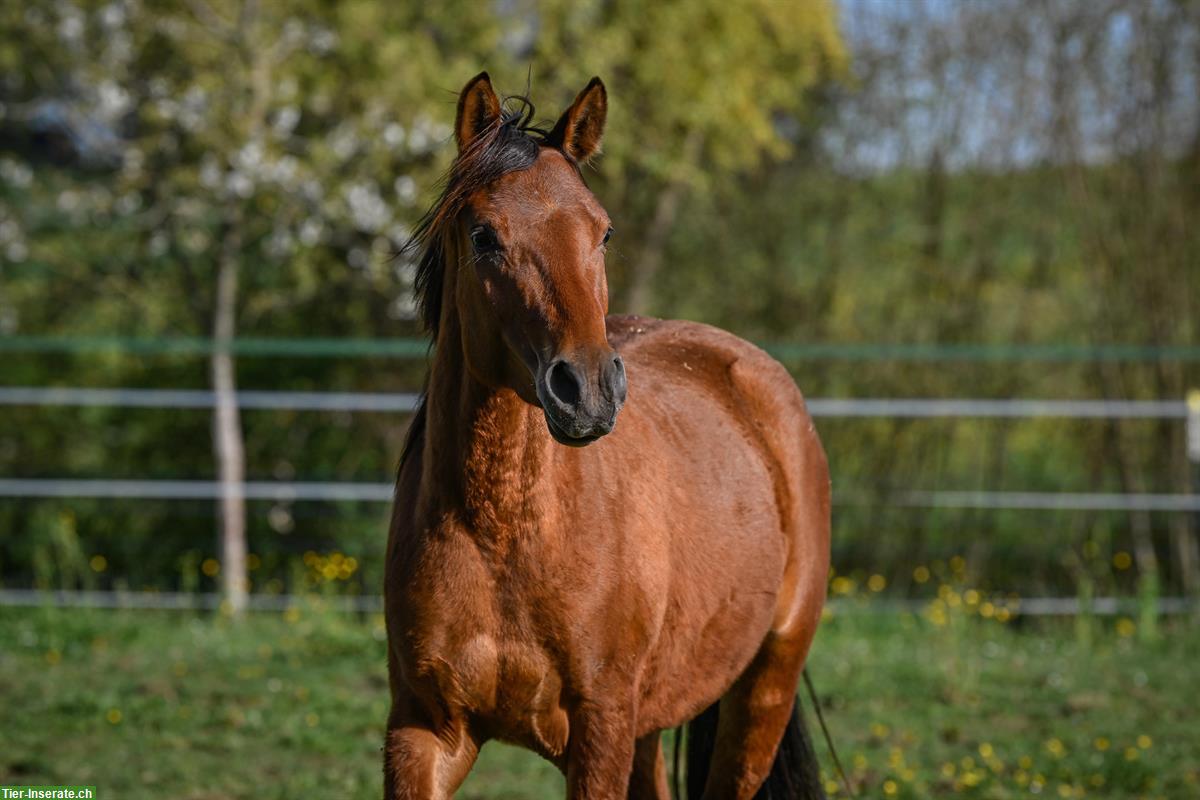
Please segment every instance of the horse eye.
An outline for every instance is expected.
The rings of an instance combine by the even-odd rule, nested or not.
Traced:
[[[500,243],[493,229],[486,225],[479,225],[470,230],[470,236],[473,248],[477,254],[492,252],[500,249]]]
[[[606,231],[601,242],[602,246],[608,243],[614,231],[612,227],[609,227]]]

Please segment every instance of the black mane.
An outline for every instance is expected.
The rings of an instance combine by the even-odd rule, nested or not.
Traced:
[[[549,132],[531,124],[535,108],[527,96],[507,96],[502,103],[502,113],[491,125],[476,135],[458,155],[443,179],[443,188],[439,198],[420,220],[413,235],[401,250],[402,255],[418,249],[421,253],[414,281],[414,292],[424,327],[436,339],[441,309],[444,278],[443,234],[463,209],[470,195],[504,175],[531,167],[536,160],[541,147],[547,144]]]

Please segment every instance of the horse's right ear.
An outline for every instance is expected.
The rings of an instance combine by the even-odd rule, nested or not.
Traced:
[[[463,89],[458,102],[455,130],[459,151],[464,150],[473,138],[495,122],[500,117],[501,109],[500,102],[492,86],[488,73],[485,70],[470,80]]]

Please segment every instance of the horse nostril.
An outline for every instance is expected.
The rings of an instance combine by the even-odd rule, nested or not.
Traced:
[[[626,400],[627,384],[626,373],[623,361],[619,356],[613,356],[612,369],[610,380],[610,389],[612,397],[617,403],[622,403]]]
[[[574,372],[566,361],[559,361],[551,367],[548,378],[548,387],[553,397],[565,406],[574,408],[581,398],[581,387],[579,381]]]

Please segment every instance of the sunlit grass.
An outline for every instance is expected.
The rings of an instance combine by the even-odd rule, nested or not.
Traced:
[[[282,614],[256,614],[237,625],[225,618],[175,613],[0,610],[0,783],[97,785],[105,798],[216,798],[378,797],[381,737],[387,697],[382,619],[336,616],[315,606]],[[1200,673],[1200,632],[1180,620],[1149,644],[1121,629],[1126,620],[1098,621],[1094,635],[1082,642],[1072,622],[1028,622],[1008,600],[944,581],[913,613],[878,615],[879,594],[868,575],[844,593],[818,635],[810,665],[833,735],[854,787],[861,797],[1200,797],[1200,735],[1191,701]],[[479,798],[561,797],[563,781],[552,767],[520,750],[489,744],[461,796]],[[845,796],[828,768],[824,777],[831,796]],[[997,617],[1000,607],[1013,609],[1004,622]]]

